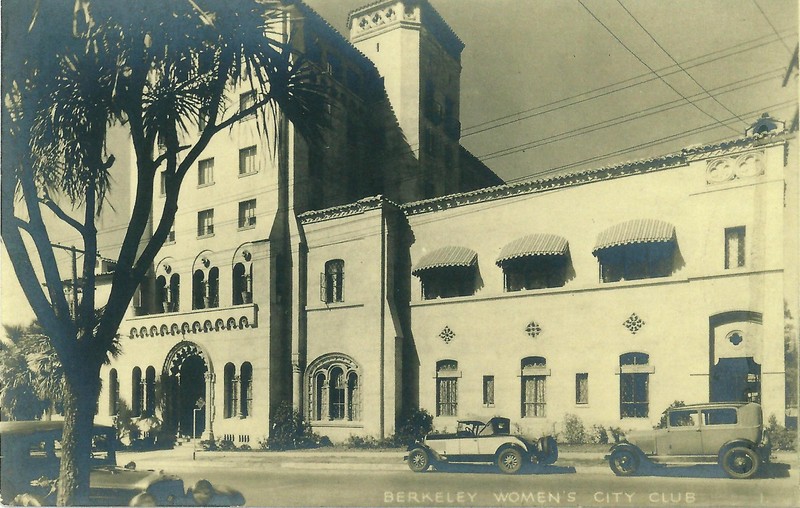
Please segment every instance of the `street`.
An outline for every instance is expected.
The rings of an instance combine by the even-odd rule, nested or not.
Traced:
[[[353,464],[302,462],[258,462],[244,461],[240,466],[228,459],[219,462],[207,457],[196,461],[187,460],[169,461],[159,466],[182,477],[188,487],[201,478],[209,479],[213,484],[227,484],[243,492],[249,506],[556,506],[670,506],[674,505],[721,506],[799,506],[797,473],[790,475],[788,464],[772,464],[760,478],[752,480],[727,479],[717,465],[655,467],[638,477],[618,478],[608,469],[599,466],[571,467],[568,461],[560,461],[554,466],[530,469],[514,476],[498,474],[491,466],[451,466],[445,471],[414,473],[395,464]],[[140,468],[154,467],[150,460],[140,462]]]

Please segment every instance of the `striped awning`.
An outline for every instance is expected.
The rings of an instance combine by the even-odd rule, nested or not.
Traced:
[[[424,255],[413,269],[412,274],[416,275],[426,270],[444,267],[456,267],[460,266],[465,267],[473,266],[477,260],[477,253],[469,248],[457,246],[447,246],[435,250]]]
[[[504,246],[495,262],[499,266],[504,262],[516,258],[541,255],[566,255],[568,248],[568,243],[566,239],[560,236],[551,234],[533,234],[515,240]]]
[[[660,220],[652,219],[635,219],[618,224],[600,233],[597,238],[596,244],[592,252],[595,254],[601,250],[613,247],[639,243],[663,243],[675,241],[675,227],[671,224]]]

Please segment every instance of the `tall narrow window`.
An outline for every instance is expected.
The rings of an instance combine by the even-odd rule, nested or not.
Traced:
[[[258,171],[256,156],[257,153],[256,146],[252,146],[239,150],[239,174],[242,175],[254,173]]]
[[[207,307],[206,286],[205,273],[201,270],[196,270],[193,275],[192,296],[192,309],[202,309]]]
[[[238,218],[238,229],[253,228],[256,224],[256,199],[253,199],[245,201],[239,203]]]
[[[444,360],[437,362],[436,383],[436,398],[437,416],[456,416],[458,413],[458,378],[459,374],[457,361],[453,360]]]
[[[224,391],[223,414],[223,418],[230,418],[235,415],[234,394],[234,388],[235,366],[231,363],[227,363],[224,367],[224,381],[223,385]]]
[[[483,397],[483,405],[489,407],[494,406],[494,376],[483,376],[483,385],[482,389]]]
[[[588,373],[576,373],[575,395],[575,400],[576,404],[588,404]]]
[[[155,381],[156,379],[154,367],[150,366],[146,369],[144,395],[145,401],[144,405],[145,411],[145,416],[151,417],[155,416],[156,398]]]
[[[206,308],[214,308],[219,307],[219,269],[216,267],[211,267],[208,273],[208,281],[206,285],[206,299],[204,303],[208,304],[203,306]]]
[[[138,417],[142,415],[142,399],[143,391],[141,370],[139,367],[135,367],[132,372],[132,377],[131,381],[132,385],[131,400],[131,409],[133,416]]]
[[[542,417],[546,416],[546,380],[548,373],[545,357],[529,357],[522,360],[521,365],[522,413],[522,417]]]
[[[170,305],[170,310],[173,312],[178,312],[180,309],[180,274],[174,273],[170,278],[170,283],[169,290],[167,294]]]
[[[236,263],[233,268],[233,304],[236,305],[247,304],[252,303],[252,290],[251,286],[252,282],[251,269],[251,265],[246,265],[243,263]]]
[[[198,186],[204,186],[212,184],[214,181],[214,158],[208,158],[198,162]]]
[[[359,382],[357,373],[353,372],[350,372],[347,377],[347,398],[348,420],[357,421],[361,419],[360,415],[359,396]]]
[[[198,212],[198,223],[197,236],[200,237],[209,236],[214,234],[214,209],[209,209]]]
[[[340,259],[327,261],[325,267],[325,271],[321,276],[321,300],[326,303],[343,302],[344,290],[343,291],[344,273],[344,261]]]
[[[169,288],[167,287],[166,278],[163,274],[156,278],[155,285],[156,304],[157,306],[156,312],[159,313],[163,311],[165,313],[171,311],[169,300]]]
[[[345,396],[346,388],[344,374],[340,367],[335,367],[330,371],[329,388],[329,395],[330,399],[329,414],[330,419],[335,420],[345,419]]]
[[[160,189],[160,196],[165,196],[166,194],[166,172],[162,170],[159,174],[160,180],[159,191]]]
[[[744,267],[746,262],[746,252],[745,248],[746,232],[745,226],[725,228],[725,269]]]
[[[248,362],[242,363],[240,374],[241,396],[241,409],[240,414],[242,418],[246,418],[252,415],[253,390],[252,381],[252,365]]]
[[[119,385],[118,374],[116,369],[111,369],[109,372],[109,415],[116,415],[119,410]]]
[[[244,111],[254,105],[256,101],[256,95],[255,91],[249,91],[244,93],[240,94],[239,98],[240,112]],[[253,112],[242,118],[242,120],[251,118],[255,116],[255,110]]]
[[[171,224],[170,230],[165,241],[165,244],[174,243],[176,239],[175,228],[174,220],[172,226]]]
[[[620,418],[646,418],[649,414],[649,378],[652,368],[649,364],[649,355],[641,352],[633,352],[620,355]]]

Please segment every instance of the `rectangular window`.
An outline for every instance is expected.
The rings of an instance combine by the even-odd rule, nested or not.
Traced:
[[[175,226],[174,221],[167,236],[165,243],[174,243],[175,241]]]
[[[250,91],[240,94],[239,101],[240,112],[241,112],[251,107],[255,104],[256,100],[256,95],[255,91]],[[243,117],[242,120],[253,118],[255,115],[255,110],[254,112]]]
[[[254,227],[256,223],[256,199],[239,202],[238,222],[238,226],[240,229]]]
[[[164,171],[160,172],[160,196],[165,196],[166,194],[166,173],[167,172]]]
[[[257,154],[256,145],[239,150],[239,174],[242,175],[251,174],[257,172],[258,170],[256,162],[256,152]]]
[[[197,236],[200,237],[212,235],[214,234],[214,209],[209,209],[198,212],[198,225]]]
[[[483,406],[494,406],[494,376],[483,376]]]
[[[576,373],[575,396],[575,400],[576,404],[588,404],[588,373]]]
[[[646,418],[649,414],[649,373],[620,373],[620,410],[621,418]]]
[[[437,416],[457,416],[457,383],[458,379],[454,377],[443,378],[437,378]]]
[[[546,416],[546,375],[536,375],[534,376],[523,376],[522,381],[523,394],[522,413],[522,417],[542,417]]]
[[[737,412],[735,408],[719,408],[717,409],[708,409],[702,410],[702,417],[703,425],[733,425],[737,423]]]
[[[198,186],[204,186],[212,184],[214,181],[213,171],[214,169],[214,159],[210,157],[209,159],[205,159],[198,162]]]
[[[745,245],[746,233],[745,226],[739,226],[741,227],[725,228],[725,269],[744,267],[746,262],[745,253]]]

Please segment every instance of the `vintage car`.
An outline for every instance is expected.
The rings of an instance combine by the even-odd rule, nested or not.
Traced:
[[[244,499],[241,494],[229,488],[213,488],[208,481],[196,487],[197,495],[191,490],[185,492],[183,480],[177,476],[151,470],[136,470],[133,462],[122,468],[116,465],[116,447],[118,443],[114,427],[95,425],[93,433],[90,480],[90,504],[103,506],[146,505],[156,505],[160,506],[204,504],[211,497],[204,491],[229,493],[223,505],[244,505]],[[17,422],[0,422],[0,495],[3,505],[37,503],[43,505],[55,505],[55,481],[59,475],[63,422],[21,421]]]
[[[769,461],[771,450],[768,432],[764,431],[761,406],[755,403],[734,402],[698,404],[671,408],[665,412],[666,427],[647,431],[633,431],[627,434],[625,440],[612,446],[607,459],[612,470],[617,476],[629,476],[637,473],[647,461],[666,463],[671,462],[691,463],[718,462],[729,477],[740,479],[751,478],[758,472],[760,465]]]
[[[428,434],[422,442],[417,442],[408,447],[409,452],[406,458],[409,468],[415,472],[424,472],[432,466],[436,467],[448,463],[494,463],[501,472],[511,474],[519,472],[524,464],[531,463],[546,465],[553,464],[559,456],[555,439],[549,436],[541,438],[535,442],[523,437],[510,434],[510,419],[501,417],[493,417],[487,422],[475,419],[459,420],[456,434]]]

